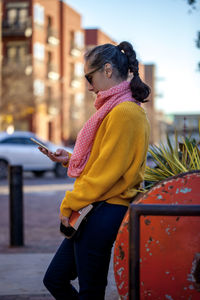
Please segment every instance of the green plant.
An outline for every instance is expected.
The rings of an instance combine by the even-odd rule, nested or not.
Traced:
[[[178,138],[175,132],[174,144],[170,140],[168,135],[167,138],[167,142],[165,146],[162,142],[159,147],[155,145],[149,147],[149,152],[152,156],[153,160],[157,167],[152,168],[147,166],[145,173],[145,181],[148,182],[146,187],[147,189],[151,187],[156,183],[167,178],[181,173],[200,169],[200,151],[198,147],[199,143],[194,139],[188,138],[189,137],[183,138],[182,136],[182,143],[178,142]]]

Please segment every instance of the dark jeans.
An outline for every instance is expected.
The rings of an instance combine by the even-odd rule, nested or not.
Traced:
[[[75,239],[64,239],[53,259],[44,277],[44,284],[56,300],[69,300],[73,299],[86,300],[103,300],[107,283],[107,277],[112,247],[115,240],[120,225],[127,210],[127,207],[120,205],[114,205],[105,202],[93,211],[84,225],[79,236]],[[80,291],[78,293],[70,283],[70,281],[75,279],[78,275]]]

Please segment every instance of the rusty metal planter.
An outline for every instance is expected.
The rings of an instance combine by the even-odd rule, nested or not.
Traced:
[[[132,242],[133,235],[130,236],[131,243],[130,254],[130,261],[131,265],[129,263],[129,231],[128,227],[129,219],[129,211],[123,221],[119,231],[115,246],[114,257],[114,265],[115,277],[119,293],[122,299],[190,299],[195,300],[200,299],[199,285],[200,267],[200,218],[196,216],[199,215],[200,193],[200,171],[195,171],[182,174],[168,179],[160,183],[155,186],[145,194],[139,196],[131,207],[131,231],[134,230],[136,241]],[[132,210],[138,205],[136,216],[132,219]],[[140,247],[140,253],[136,254],[137,258],[134,251]],[[128,289],[129,281],[132,287],[130,294]],[[128,277],[129,267],[131,266],[130,275],[130,281]],[[149,204],[154,208],[149,210]],[[137,233],[140,227],[140,235]],[[140,270],[140,276],[136,273]]]

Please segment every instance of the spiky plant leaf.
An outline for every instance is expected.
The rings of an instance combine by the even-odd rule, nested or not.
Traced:
[[[173,145],[168,135],[167,136],[167,142],[165,146],[162,142],[159,146],[154,145],[149,147],[149,152],[152,156],[153,160],[157,167],[153,168],[147,166],[145,172],[145,181],[149,182],[148,189],[155,183],[175,175],[193,170],[200,170],[200,152],[197,141],[194,139],[186,137],[187,138],[182,138],[182,143],[179,143],[177,134],[175,131],[174,141]],[[200,132],[200,121],[199,123],[199,134]]]

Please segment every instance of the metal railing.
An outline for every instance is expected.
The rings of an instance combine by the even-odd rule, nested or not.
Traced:
[[[29,16],[25,22],[21,22],[18,20],[17,20],[13,23],[11,23],[7,20],[9,19],[4,19],[2,23],[2,32],[3,36],[10,36],[14,35],[19,36],[25,35],[25,31],[30,28],[32,28],[32,18],[30,17]]]

